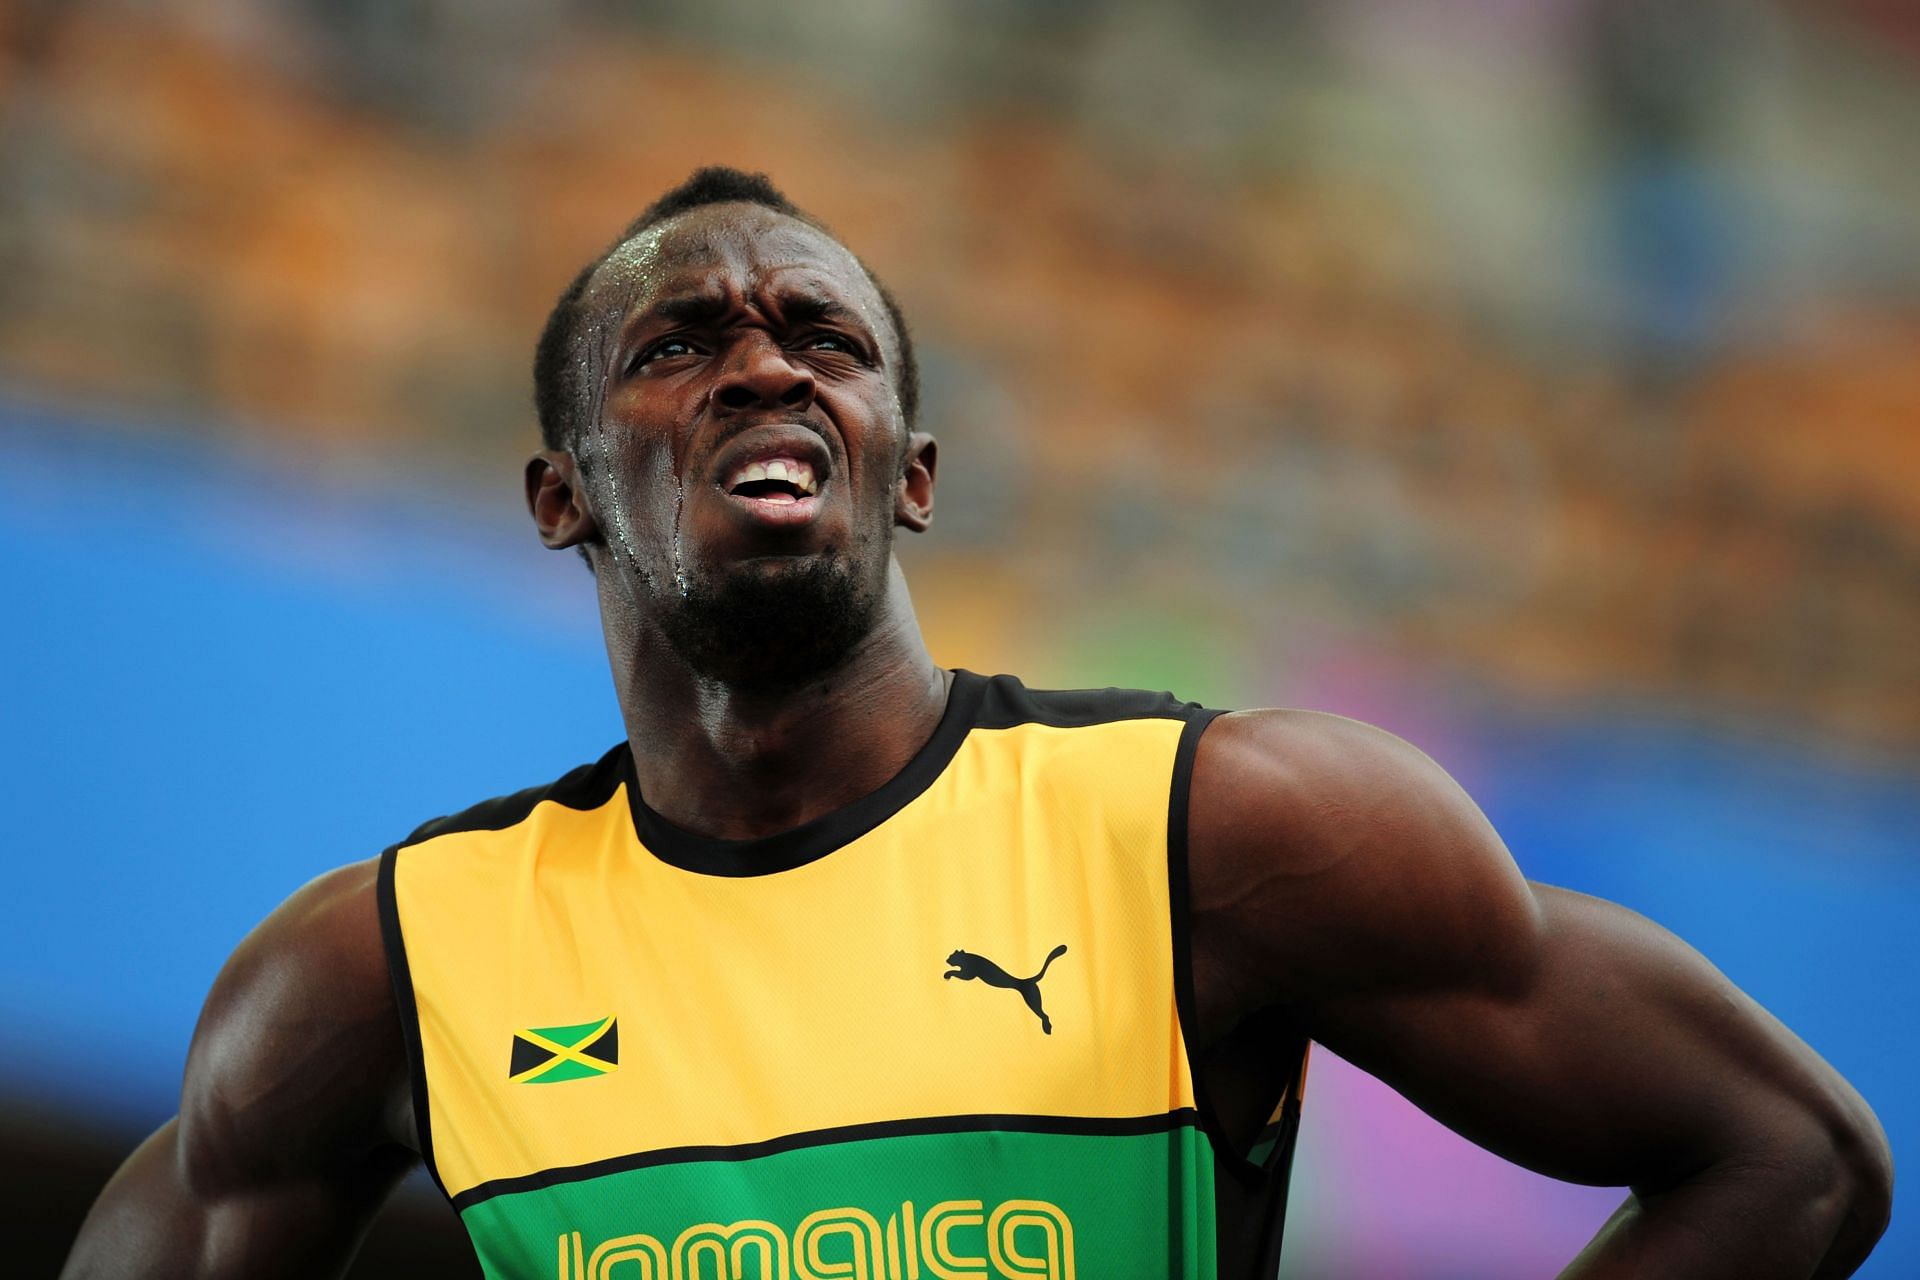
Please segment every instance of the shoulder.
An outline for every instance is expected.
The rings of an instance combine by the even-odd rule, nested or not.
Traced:
[[[1219,716],[1203,733],[1194,756],[1188,823],[1190,892],[1197,968],[1212,964],[1215,1001],[1239,1012],[1274,1003],[1311,1004],[1372,985],[1393,989],[1424,982],[1492,981],[1525,968],[1539,932],[1538,904],[1500,839],[1475,803],[1438,764],[1409,743],[1375,727],[1342,717],[1298,710],[1255,710]]]
[[[1176,783],[1184,776],[1186,730],[1202,710],[1167,693],[1125,688],[1063,689],[1030,688],[1010,675],[978,681],[972,689],[957,684],[955,692],[973,700],[963,711],[975,734],[970,744],[977,761],[991,762],[988,776],[1016,789],[1022,803],[1049,807],[1076,822],[1110,830],[1132,854],[1159,859],[1165,850],[1151,835],[1166,828],[1170,766]]]
[[[1472,803],[1439,765],[1409,743],[1381,729],[1337,715],[1290,709],[1259,709],[1220,714],[1200,739],[1195,759],[1194,802],[1222,827],[1216,834],[1247,836],[1247,823],[1311,838],[1309,847],[1292,846],[1302,872],[1315,870],[1315,863],[1336,859],[1346,846],[1401,817],[1410,802],[1449,808]]]
[[[1140,720],[1183,720],[1197,709],[1193,704],[1180,701],[1170,693],[1122,688],[1053,689],[1031,688],[1013,675],[982,677],[969,675],[961,688],[977,701],[972,709],[973,727],[991,729],[1036,725],[1061,728],[1077,728]]]
[[[198,1181],[241,1184],[275,1172],[362,1153],[386,1142],[406,1140],[406,1072],[399,1022],[386,964],[377,903],[378,859],[369,859],[324,874],[294,893],[239,944],[216,979],[194,1033],[181,1100],[182,1155]]]
[[[297,890],[240,942],[216,979],[196,1032],[191,1067],[257,1055],[264,1031],[280,1021],[298,1020],[322,1030],[337,1022],[356,1022],[392,1008],[377,906],[378,859],[368,859],[330,871]]]
[[[596,808],[606,803],[628,778],[631,760],[625,740],[620,741],[597,760],[577,766],[556,779],[508,794],[486,799],[457,812],[433,819],[421,825],[396,845],[396,849],[419,844],[444,835],[473,832],[509,830],[526,820],[543,802],[581,810]]]

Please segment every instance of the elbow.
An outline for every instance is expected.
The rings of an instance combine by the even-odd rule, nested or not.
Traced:
[[[1799,1170],[1802,1190],[1797,1197],[1809,1215],[1801,1220],[1814,1239],[1826,1241],[1813,1277],[1820,1280],[1849,1276],[1867,1258],[1887,1228],[1891,1216],[1894,1174],[1892,1151],[1884,1131],[1870,1109],[1855,1095],[1843,1110],[1808,1128],[1792,1165]]]
[[[1858,1258],[1864,1258],[1885,1231],[1890,1221],[1893,1200],[1894,1166],[1890,1142],[1874,1114],[1862,1102],[1857,1118],[1834,1134],[1835,1158],[1844,1205],[1835,1245],[1857,1242]]]
[[[1870,1254],[1888,1226],[1891,1214],[1894,1173],[1890,1144],[1875,1115],[1851,1089],[1843,1086],[1817,1105],[1776,1113],[1763,1138],[1757,1130],[1746,1154],[1721,1166],[1721,1173],[1747,1185],[1747,1210],[1751,1221],[1764,1222],[1791,1255],[1813,1280],[1839,1280],[1852,1274]]]

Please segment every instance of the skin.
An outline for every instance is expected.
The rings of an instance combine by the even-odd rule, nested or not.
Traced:
[[[1287,1045],[1308,1036],[1377,1075],[1470,1140],[1551,1177],[1632,1188],[1632,1195],[1564,1274],[1569,1277],[1845,1277],[1866,1257],[1889,1218],[1892,1171],[1887,1139],[1863,1099],[1815,1053],[1672,934],[1619,906],[1525,880],[1475,804],[1432,761],[1391,735],[1339,717],[1271,709],[1219,717],[1202,737],[1192,780],[1189,843],[1196,1061],[1230,1135],[1244,1142],[1259,1126]],[[673,823],[712,836],[749,839],[794,827],[870,793],[898,771],[935,729],[950,679],[928,656],[890,543],[894,529],[925,530],[932,516],[936,449],[902,422],[891,378],[899,356],[871,281],[844,248],[810,226],[754,206],[728,203],[689,211],[630,244],[597,276],[591,293],[615,318],[591,339],[597,371],[594,425],[573,450],[541,451],[526,467],[527,503],[546,546],[584,549],[594,570],[613,675],[644,795]],[[398,1016],[385,970],[370,861],[339,869],[300,890],[239,947],[212,989],[190,1053],[179,1115],[134,1152],[94,1205],[64,1275],[202,1277],[338,1276],[387,1193],[417,1158]],[[839,663],[784,688],[718,678],[685,660],[662,625],[683,574],[705,584],[732,574],[780,575],[827,558],[879,593],[870,626]],[[832,458],[819,518],[800,528],[767,529],[742,518],[710,474],[729,443],[771,423],[804,424]],[[692,328],[661,312],[665,300],[709,296],[714,314]],[[798,319],[808,296],[837,304],[833,320]]]

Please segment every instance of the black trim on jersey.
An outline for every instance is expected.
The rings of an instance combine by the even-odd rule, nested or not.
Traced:
[[[666,863],[692,872],[742,878],[790,870],[824,857],[883,824],[935,782],[972,729],[1004,729],[1030,724],[1070,728],[1144,718],[1181,719],[1195,709],[1167,694],[1121,689],[1031,690],[1011,675],[988,677],[957,668],[945,711],[931,738],[898,774],[869,795],[799,827],[755,840],[724,840],[700,835],[675,825],[646,804],[639,791],[630,756],[620,762],[621,778],[627,783],[635,831],[642,845]]]
[[[974,725],[975,714],[988,681],[973,672],[956,670],[943,715],[929,739],[899,772],[872,793],[798,827],[759,839],[731,840],[703,836],[673,824],[650,807],[641,796],[630,752],[622,762],[622,779],[626,782],[635,832],[644,848],[664,862],[690,872],[729,877],[747,877],[790,870],[822,858],[884,823],[929,788],[942,773]]]
[[[1291,1090],[1283,1103],[1276,1142],[1267,1159],[1266,1166],[1269,1178],[1273,1179],[1269,1215],[1262,1229],[1257,1276],[1277,1276],[1281,1261],[1292,1168],[1300,1123],[1302,1099],[1298,1093]]]
[[[581,811],[595,810],[611,799],[623,779],[623,761],[631,756],[623,739],[595,762],[578,766],[555,781],[480,802],[464,810],[426,822],[397,845],[402,848],[444,835],[465,832],[507,830],[526,820],[537,805],[548,801]]]
[[[977,1132],[1011,1132],[1101,1136],[1135,1136],[1171,1132],[1198,1119],[1193,1109],[1183,1108],[1167,1113],[1117,1118],[1010,1114],[980,1114],[879,1121],[802,1132],[747,1144],[679,1147],[631,1154],[481,1183],[450,1198],[457,1213],[496,1196],[557,1186],[650,1167],[699,1161],[743,1161],[805,1148],[892,1137]]]
[[[1117,688],[1065,690],[1030,690],[1015,677],[1002,675],[989,678],[974,726],[984,729],[1006,729],[1030,723],[1071,729],[1135,719],[1183,719],[1196,709],[1193,704],[1178,701],[1172,694]]]
[[[1168,808],[1168,871],[1176,1009],[1184,1041],[1201,1126],[1214,1148],[1218,1166],[1244,1185],[1254,1186],[1265,1171],[1236,1147],[1225,1132],[1207,1090],[1198,1057],[1198,1039],[1190,921],[1190,887],[1188,857],[1188,817],[1192,772],[1201,734],[1221,711],[1200,708],[1188,717],[1175,752]]]
[[[418,1013],[397,906],[395,886],[396,859],[400,846],[395,844],[381,854],[376,883],[376,899],[388,969],[398,1011],[410,1083],[419,1153],[429,1174],[444,1196],[447,1192],[433,1156],[427,1084],[424,1069]]]

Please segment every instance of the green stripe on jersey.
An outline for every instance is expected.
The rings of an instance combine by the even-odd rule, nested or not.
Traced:
[[[933,1280],[947,1273],[985,1280],[1216,1280],[1213,1163],[1205,1134],[1185,1124],[1168,1132],[1128,1135],[1034,1133],[1008,1130],[896,1135],[805,1147],[747,1159],[682,1161],[495,1195],[462,1211],[487,1276],[531,1280]]]

